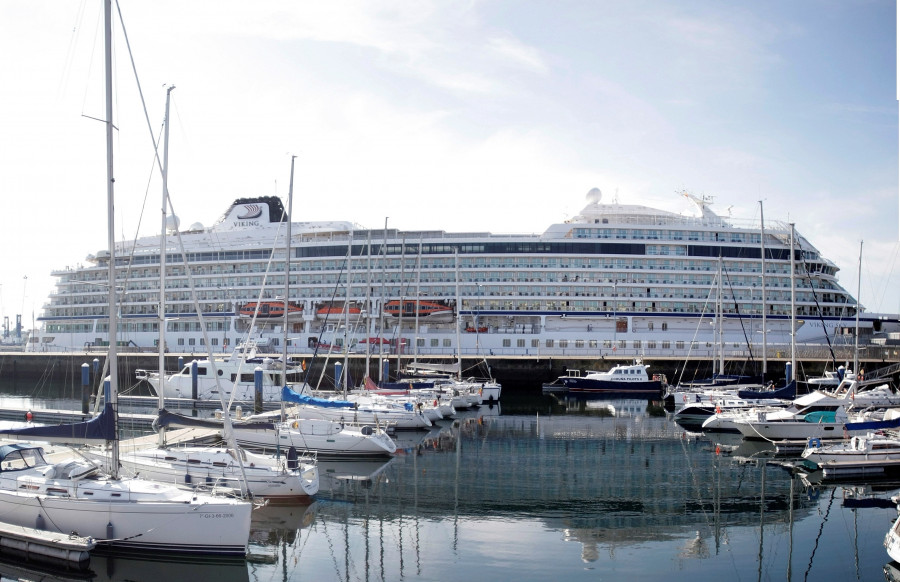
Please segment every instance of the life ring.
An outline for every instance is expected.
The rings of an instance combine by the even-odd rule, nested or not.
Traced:
[[[807,447],[810,448],[818,448],[822,446],[822,444],[821,439],[817,437],[814,437],[809,439]]]
[[[291,428],[296,429],[300,428],[299,427],[299,422],[296,420],[291,423]]]

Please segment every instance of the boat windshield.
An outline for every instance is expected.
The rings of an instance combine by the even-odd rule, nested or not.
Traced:
[[[2,461],[0,461],[0,470],[5,471],[14,471],[28,469],[33,467],[47,465],[47,463],[43,456],[43,449],[38,447],[36,448],[13,448],[13,446],[0,447],[0,455],[2,455]]]

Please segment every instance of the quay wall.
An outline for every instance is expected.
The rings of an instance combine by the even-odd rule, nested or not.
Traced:
[[[487,377],[487,365],[491,375],[507,389],[519,391],[540,390],[542,384],[551,382],[569,369],[600,371],[609,369],[614,365],[631,363],[637,357],[642,357],[651,374],[664,374],[670,383],[708,377],[717,369],[718,359],[713,353],[691,358],[644,355],[621,351],[591,357],[582,355],[545,355],[535,356],[501,355],[462,358],[464,376]],[[81,386],[82,365],[88,364],[92,378],[102,372],[106,358],[105,353],[95,352],[40,353],[0,352],[0,385],[11,383],[19,385],[31,382],[58,385]],[[312,354],[291,354],[290,359],[302,363],[308,371],[308,383],[325,389],[333,388],[334,364],[344,362],[344,355],[320,356],[313,358]],[[157,370],[159,355],[145,352],[125,352],[119,354],[120,388],[135,385],[135,369]],[[893,350],[865,350],[860,359],[860,368],[870,372],[885,368],[900,361]],[[797,376],[801,381],[807,376],[815,376],[832,367],[831,358],[801,354],[797,360]],[[758,375],[762,364],[759,357],[725,357],[725,372],[731,374]],[[767,377],[775,381],[784,377],[786,364],[790,361],[789,355],[780,352],[767,359]],[[366,365],[366,355],[352,354],[347,357],[351,381],[360,384]],[[203,356],[189,353],[165,355],[167,371],[177,370],[180,361],[186,364]],[[456,356],[419,357],[420,362],[456,363]],[[368,365],[370,377],[378,379],[378,359],[370,356]],[[396,355],[386,356],[392,374],[397,371],[398,360]],[[401,365],[409,365],[414,357],[406,355],[401,358]],[[852,367],[852,360],[836,358],[838,365],[849,363]]]

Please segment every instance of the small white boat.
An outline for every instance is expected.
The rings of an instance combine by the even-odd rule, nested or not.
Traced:
[[[256,370],[261,372],[261,397],[264,402],[279,402],[281,397],[281,389],[285,382],[300,382],[302,371],[300,367],[288,364],[286,372],[284,362],[278,358],[257,356],[258,342],[252,339],[239,344],[228,358],[211,360],[206,358],[186,363],[178,372],[166,375],[161,384],[159,372],[140,369],[135,370],[136,379],[148,382],[159,396],[161,389],[163,398],[181,398],[220,401],[220,392],[226,401],[251,402],[256,399]]]
[[[843,442],[828,444],[824,444],[818,439],[810,439],[801,456],[805,459],[822,467],[829,464],[840,463],[848,463],[864,461],[895,461],[900,460],[900,438],[890,435],[875,433],[866,433],[868,434],[854,436]]]
[[[884,545],[890,558],[896,562],[900,562],[900,516],[898,516],[887,533],[884,540]],[[892,499],[896,501],[896,497]]]
[[[196,488],[227,488],[239,493],[247,492],[252,496],[272,499],[309,501],[318,492],[319,478],[316,460],[310,456],[299,456],[296,450],[282,452],[280,456],[257,454],[238,448],[191,446],[172,446],[163,448],[155,447],[120,451],[119,461],[123,469],[138,477],[175,485],[181,485]],[[84,452],[92,459],[108,464],[108,454],[104,452]]]
[[[269,413],[231,421],[233,433],[238,445],[271,452],[277,449],[287,452],[292,447],[299,452],[315,453],[317,457],[366,457],[391,456],[396,450],[396,444],[381,426],[346,423],[319,418],[308,419],[298,418],[283,421]],[[203,427],[224,431],[224,422],[220,419],[201,419],[178,414],[163,409],[159,414],[156,422],[158,426],[175,427]]]
[[[285,451],[292,447],[299,451],[315,451],[318,457],[385,457],[393,455],[397,449],[396,444],[381,426],[347,423],[319,418],[298,418],[286,421],[274,423],[274,429],[250,428],[235,422],[234,435],[239,445],[272,451],[278,446]]]

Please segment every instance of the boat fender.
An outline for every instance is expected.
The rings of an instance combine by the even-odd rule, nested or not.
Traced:
[[[25,420],[29,422],[33,420],[33,415],[31,411],[30,410],[25,413]]]
[[[820,438],[814,437],[810,439],[809,438],[808,447],[809,448],[820,448],[822,445]]]
[[[720,405],[717,405],[715,410],[717,415],[721,413],[721,409]]]

